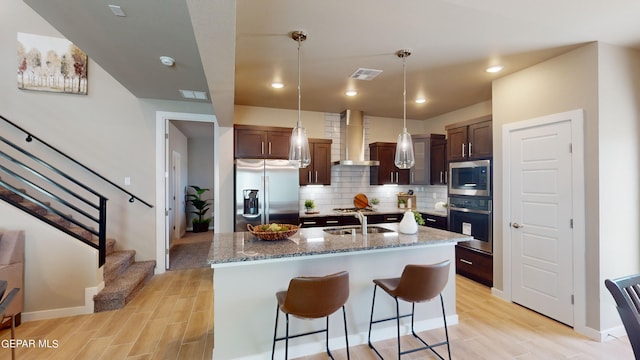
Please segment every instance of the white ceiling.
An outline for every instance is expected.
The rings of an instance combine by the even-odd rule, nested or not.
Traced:
[[[640,0],[539,0],[535,1],[497,0],[398,0],[394,1],[340,0],[307,1],[291,0],[162,0],[23,0],[139,98],[180,100],[178,89],[203,90],[209,92],[216,115],[222,126],[233,124],[233,104],[297,109],[297,44],[287,35],[294,30],[306,30],[309,39],[302,43],[301,58],[302,110],[337,112],[347,108],[364,111],[366,115],[402,118],[402,62],[394,53],[407,47],[413,53],[407,60],[407,100],[424,95],[429,101],[421,106],[408,101],[407,118],[424,119],[490,99],[492,80],[538,63],[592,41],[597,41],[640,49]],[[383,70],[382,74],[372,81],[350,80],[349,76],[359,67]],[[503,72],[494,75],[484,72],[485,67],[498,63],[506,66]],[[128,16],[123,18],[112,15],[107,4],[120,5]],[[159,61],[161,54],[176,58],[176,67],[166,68]],[[286,88],[276,91],[268,86],[274,80],[284,81]],[[359,91],[358,97],[346,98],[343,92],[351,87]]]

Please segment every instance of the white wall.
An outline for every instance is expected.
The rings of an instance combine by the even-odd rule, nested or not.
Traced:
[[[214,194],[214,164],[212,160],[214,152],[214,144],[210,138],[201,137],[203,138],[190,138],[188,142],[189,161],[188,168],[188,186],[195,185],[209,190],[202,194],[202,200],[212,199],[210,209],[206,214],[209,218],[213,216],[213,208]],[[188,214],[188,227],[192,227],[191,220],[198,215],[192,214]],[[189,211],[195,210],[191,205]],[[209,225],[213,228],[213,220]],[[190,190],[191,194],[194,191]],[[211,130],[213,133],[213,126]]]
[[[175,170],[178,174],[177,179],[172,175],[174,171],[169,171],[169,184],[172,184],[178,180],[181,184],[176,184],[177,192],[176,194],[170,185],[168,187],[170,201],[175,196],[180,202],[180,206],[177,207],[172,204],[168,204],[173,213],[170,212],[169,221],[169,233],[170,247],[173,243],[173,241],[180,237],[185,233],[187,226],[185,201],[186,195],[185,189],[189,181],[188,170],[189,155],[188,148],[188,138],[174,125],[172,121],[169,121],[169,135],[168,144],[169,168],[172,169],[177,165],[173,162],[173,152],[179,153],[180,159],[179,168]],[[177,237],[173,230],[174,226],[180,226],[180,233]],[[178,223],[175,224],[174,217],[178,218]]]
[[[640,272],[640,229],[638,223],[640,216],[640,143],[640,51],[600,43],[598,55],[599,87],[599,123],[598,132],[599,154],[599,211],[600,273],[598,277],[599,297],[601,301],[600,328],[608,329],[620,323],[613,298],[603,284],[605,279],[620,277]]]
[[[638,53],[607,45],[593,43],[493,82],[494,173],[502,173],[502,125],[514,122],[575,109],[584,109],[585,131],[585,173],[581,175],[585,180],[585,239],[576,239],[586,243],[586,327],[601,331],[619,322],[603,283],[604,277],[614,274],[637,272],[640,261],[638,246],[638,154]],[[503,289],[502,260],[502,227],[506,225],[507,219],[502,207],[502,177],[494,177],[494,288]]]
[[[125,177],[131,177],[131,184],[127,189],[153,205],[155,197],[155,133],[156,111],[168,111],[213,114],[212,105],[203,103],[137,99],[90,58],[89,67],[89,88],[87,96],[27,91],[17,89],[16,71],[0,71],[0,98],[2,102],[1,114],[83,163],[90,165],[93,169],[119,185],[123,185]],[[108,197],[107,236],[117,239],[117,247],[137,250],[137,260],[156,259],[155,210],[138,202],[128,203],[128,196],[72,166],[60,164],[72,174]],[[65,238],[34,238],[35,232],[26,232],[26,243],[38,244],[38,251],[28,247],[26,255],[28,271],[32,274],[30,286],[40,289],[39,294],[25,291],[27,311],[55,306],[59,307],[78,306],[75,299],[84,294],[85,284],[79,282],[74,290],[68,289],[74,298],[49,306],[50,296],[41,292],[46,289],[53,295],[57,288],[65,288],[72,285],[62,271],[47,256],[52,253],[65,252],[67,245]],[[8,46],[0,47],[0,69],[17,69],[16,54],[17,33],[22,32],[48,36],[63,37],[20,0],[0,1],[0,43]],[[0,227],[13,229],[17,226],[30,227],[29,223],[17,223],[5,216],[0,216]],[[79,266],[76,271],[93,272],[97,269],[82,267],[85,259],[78,259]],[[4,124],[0,124],[0,133],[10,132]],[[72,264],[74,260],[64,260],[63,264]],[[228,148],[234,148],[231,141]]]

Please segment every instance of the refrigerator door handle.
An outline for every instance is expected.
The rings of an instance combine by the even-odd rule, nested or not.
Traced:
[[[264,192],[264,213],[265,215],[264,222],[262,223],[266,224],[270,223],[269,215],[270,211],[269,195],[270,187],[269,180],[269,176],[264,176],[263,178],[265,191]]]

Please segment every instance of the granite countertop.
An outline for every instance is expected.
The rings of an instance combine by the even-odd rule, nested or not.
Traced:
[[[259,240],[248,232],[242,232],[215,234],[208,256],[208,264],[214,264],[233,263],[314,255],[331,254],[412,246],[431,246],[470,240],[473,237],[460,234],[423,226],[419,226],[418,233],[410,235],[398,233],[398,223],[372,224],[368,227],[380,227],[392,230],[392,232],[368,234],[364,237],[362,234],[332,235],[324,232],[322,228],[302,228],[296,234],[285,240],[269,241]],[[354,226],[346,226],[342,228]]]

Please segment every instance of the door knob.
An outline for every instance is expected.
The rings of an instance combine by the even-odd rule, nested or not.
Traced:
[[[523,226],[517,223],[512,223],[511,225],[512,227],[518,229],[516,228],[520,228]]]

